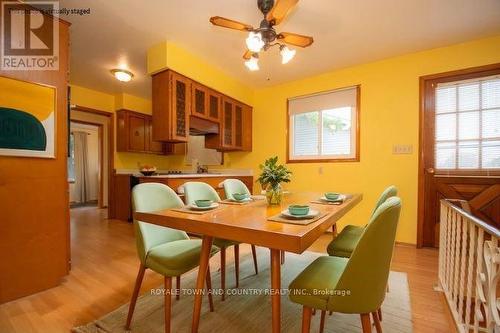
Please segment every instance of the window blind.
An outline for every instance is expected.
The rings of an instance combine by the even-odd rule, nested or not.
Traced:
[[[289,99],[288,109],[290,118],[289,137],[290,145],[289,160],[328,159],[347,159],[356,157],[357,111],[357,97],[358,87],[350,87],[317,94]]]
[[[452,82],[437,85],[435,97],[435,168],[440,169],[495,169],[500,168],[500,76],[496,75],[479,79]]]
[[[344,88],[321,93],[311,95],[292,98],[288,100],[288,107],[289,115],[319,111],[344,107],[349,107],[356,108],[357,98],[357,87],[347,87],[349,88]]]

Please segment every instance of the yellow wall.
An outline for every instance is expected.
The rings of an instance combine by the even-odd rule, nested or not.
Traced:
[[[363,193],[364,199],[362,203],[339,222],[340,228],[346,224],[365,224],[380,192],[389,184],[397,185],[404,203],[397,240],[401,242],[416,243],[417,187],[419,107],[419,76],[500,62],[500,36],[489,38],[415,53],[342,69],[316,76],[268,88],[253,90],[177,46],[167,43],[158,44],[148,51],[148,71],[152,73],[168,67],[226,94],[254,106],[253,123],[253,153],[225,153],[225,167],[236,168],[251,168],[258,175],[258,165],[266,158],[276,155],[284,162],[286,151],[286,98],[337,88],[361,84],[361,161],[354,163],[305,163],[288,165],[294,174],[292,182],[286,186],[291,190],[301,190],[355,192]],[[93,94],[87,89],[73,87],[72,103],[110,111],[120,107],[150,113],[150,102],[131,96],[120,95],[115,99],[110,95],[98,93]],[[137,161],[154,164],[161,168],[177,168],[183,166],[183,157],[148,156],[140,154],[119,153],[115,158],[116,168],[135,168]],[[413,155],[392,155],[393,144],[413,144]]]
[[[419,76],[500,62],[500,36],[484,39],[392,58],[376,62],[355,66],[292,82],[256,91],[254,105],[253,154],[245,155],[232,154],[231,159],[232,167],[251,167],[258,171],[258,164],[269,156],[278,155],[282,162],[286,157],[286,98],[321,91],[360,84],[361,88],[361,135],[361,161],[357,163],[304,163],[287,165],[293,172],[293,180],[287,187],[293,190],[303,190],[353,192],[363,193],[364,198],[361,204],[340,221],[339,225],[352,224],[362,225],[366,223],[378,195],[387,185],[394,184],[399,188],[403,203],[403,208],[397,240],[403,242],[416,243],[417,217],[418,142],[419,110]],[[392,155],[393,144],[413,144],[413,155]],[[323,174],[319,174],[319,168],[323,168]]]

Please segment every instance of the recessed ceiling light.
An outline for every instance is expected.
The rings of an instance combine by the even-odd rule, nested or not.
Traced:
[[[111,70],[111,72],[115,77],[118,80],[124,82],[129,82],[133,77],[134,76],[132,72],[126,70],[120,69],[115,69]]]

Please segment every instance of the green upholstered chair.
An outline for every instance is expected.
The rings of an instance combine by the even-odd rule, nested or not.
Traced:
[[[382,332],[377,313],[383,302],[385,295],[401,206],[401,200],[397,197],[391,197],[379,206],[371,218],[370,222],[364,230],[359,241],[350,258],[330,256],[319,257],[301,272],[290,284],[290,298],[293,302],[303,305],[302,333],[309,332],[312,309],[322,309],[322,320],[321,327],[324,327],[324,312],[329,311],[350,314],[360,314],[364,333],[371,332],[370,312],[372,315],[378,332]]]
[[[146,269],[150,269],[164,276],[165,288],[165,331],[170,332],[171,299],[172,277],[177,277],[177,295],[180,291],[180,276],[198,266],[201,252],[201,239],[190,239],[184,231],[168,228],[134,220],[134,225],[138,255],[140,260],[140,266],[127,317],[126,328],[130,329],[133,313],[144,275]],[[164,184],[156,183],[144,183],[135,186],[132,191],[132,203],[134,212],[150,212],[179,207],[184,205],[182,201],[173,190]],[[207,289],[211,289],[210,269],[206,279]],[[213,304],[211,293],[208,293],[210,309],[213,312]],[[219,249],[213,245],[211,255],[217,253]]]
[[[221,184],[224,189],[226,198],[229,199],[234,200],[233,194],[236,193],[245,193],[251,197],[251,193],[247,186],[240,180],[238,179],[225,179]]]
[[[209,199],[215,202],[221,201],[220,197],[214,188],[207,183],[199,182],[187,182],[182,185],[185,197],[186,204],[193,204],[196,200],[203,199]],[[221,288],[223,291],[221,297],[223,301],[225,298],[225,288],[226,254],[226,249],[231,246],[234,246],[235,269],[236,287],[239,287],[239,242],[224,239],[214,238],[213,244],[219,248],[220,248],[221,276]],[[255,246],[252,244],[252,251],[254,259],[255,271],[258,275],[258,271],[256,261],[256,253]]]
[[[342,257],[349,258],[361,236],[366,226],[361,226],[347,225],[327,247],[327,253],[332,256]],[[379,198],[371,215],[373,215],[377,208],[389,198],[397,195],[397,188],[394,186],[390,186],[385,189]]]

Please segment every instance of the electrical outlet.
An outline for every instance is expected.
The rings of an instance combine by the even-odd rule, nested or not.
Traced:
[[[393,145],[392,153],[395,154],[412,154],[413,152],[413,145],[409,144],[410,145],[396,144],[398,145]]]

